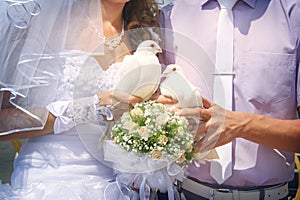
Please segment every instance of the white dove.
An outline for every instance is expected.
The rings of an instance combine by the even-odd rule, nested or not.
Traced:
[[[162,75],[163,77],[167,78],[160,84],[160,91],[162,95],[168,96],[178,100],[178,104],[172,105],[172,107],[188,108],[199,107],[203,108],[201,90],[195,86],[191,83],[189,81],[185,76],[180,65],[172,64],[167,66]],[[202,164],[206,158],[210,160],[219,158],[219,156],[215,149],[212,149],[205,152],[198,154],[197,159]],[[192,117],[198,125],[200,121],[199,118]]]
[[[160,90],[162,95],[168,96],[178,100],[178,104],[172,105],[172,107],[187,108],[199,107],[203,107],[202,102],[202,97],[200,89],[196,87],[191,83],[189,81],[185,76],[180,66],[175,64],[172,64],[167,66],[162,75],[162,77],[165,77],[160,86]]]
[[[160,90],[162,95],[168,96],[178,100],[178,104],[167,106],[172,108],[176,107],[183,108],[188,108],[199,107],[203,108],[201,90],[195,86],[191,83],[189,81],[185,76],[180,65],[172,64],[167,66],[162,75],[162,77],[165,77],[160,86]],[[218,154],[214,148],[205,152],[197,154],[197,160],[203,163],[207,159],[212,160],[210,159],[215,159],[219,158]],[[200,119],[195,117],[191,117],[195,120],[196,124],[199,124]]]
[[[124,57],[121,67],[120,72],[120,78],[119,82],[115,85],[115,90],[124,92],[140,97],[145,101],[149,99],[153,95],[157,89],[159,85],[161,74],[161,65],[156,55],[157,53],[161,53],[162,51],[159,45],[155,41],[151,40],[146,40],[141,42],[138,47],[136,51],[133,55],[128,55]]]

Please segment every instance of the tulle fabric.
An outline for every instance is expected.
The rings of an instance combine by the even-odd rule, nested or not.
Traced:
[[[185,169],[172,161],[166,159],[158,160],[154,160],[146,154],[145,155],[137,154],[133,152],[129,152],[114,144],[110,141],[106,140],[103,147],[104,151],[104,160],[110,162],[116,171],[116,180],[107,186],[105,195],[112,196],[118,191],[123,191],[120,195],[135,200],[141,199],[142,200],[147,199],[151,196],[155,197],[155,191],[158,190],[163,193],[168,193],[168,199],[173,200],[179,200],[179,194],[174,185],[176,180],[183,181],[185,177]],[[140,191],[137,195],[136,191]]]
[[[112,169],[104,165],[93,157],[86,151],[76,133],[75,128],[65,134],[57,135],[49,135],[39,138],[31,139],[22,147],[22,151],[16,159],[14,165],[14,170],[11,181],[11,185],[5,184],[0,186],[0,199],[11,200],[20,199],[24,200],[49,199],[78,199],[82,200],[97,199],[104,199],[104,191],[114,177]],[[113,196],[118,194],[111,193],[111,199],[117,199]]]
[[[58,86],[58,75],[60,68],[66,57],[74,56],[77,52],[69,50],[79,50],[81,53],[103,55],[103,41],[96,35],[95,28],[102,34],[102,23],[100,1],[88,0],[37,0],[15,1],[9,0],[7,1],[0,1],[1,8],[0,19],[0,45],[2,49],[0,56],[0,102],[2,105],[2,109],[7,108],[11,109],[1,113],[0,120],[4,121],[11,113],[18,112],[18,123],[14,120],[7,120],[6,123],[1,124],[0,133],[2,135],[27,130],[42,129],[46,121],[49,112],[44,108],[55,99],[56,91],[52,89]]]

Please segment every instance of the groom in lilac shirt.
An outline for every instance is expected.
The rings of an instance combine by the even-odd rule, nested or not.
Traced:
[[[237,111],[259,114],[281,119],[297,119],[296,111],[300,104],[300,77],[298,73],[300,48],[300,0],[241,0],[236,2],[233,8],[234,28],[233,44],[234,48],[233,55],[233,70],[234,74],[233,85],[232,110]],[[232,143],[232,175],[220,185],[210,175],[210,160],[199,166],[193,164],[188,168],[189,178],[183,189],[187,199],[207,199],[211,198],[220,199],[285,199],[288,191],[287,183],[293,179],[294,171],[294,157],[293,153],[270,148],[238,137]],[[202,47],[210,59],[215,61],[216,53],[216,39],[218,19],[220,8],[218,0],[178,0],[162,9],[162,21],[164,27],[172,29],[174,33],[183,35]],[[189,79],[202,89],[206,88],[202,81],[197,81],[191,68],[187,67],[185,72]],[[180,52],[181,47],[176,45],[175,62],[184,67],[188,65],[176,52]],[[210,91],[203,91],[203,96],[211,100]],[[167,41],[166,46],[171,45],[171,41]],[[165,48],[173,49],[174,45]]]

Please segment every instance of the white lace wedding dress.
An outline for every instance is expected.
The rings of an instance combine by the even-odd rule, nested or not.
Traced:
[[[69,119],[65,116],[58,116],[55,131],[63,133],[58,134],[50,134],[30,139],[23,145],[20,153],[14,163],[14,171],[11,178],[11,184],[0,184],[0,199],[45,200],[57,200],[61,199],[84,200],[104,199],[104,193],[105,189],[112,179],[114,179],[113,170],[100,162],[84,147],[88,147],[88,137],[83,137],[85,141],[83,141],[80,135],[88,136],[90,129],[80,128],[81,125],[86,126],[84,120],[93,121],[94,113],[88,113],[95,111],[80,110],[77,114],[82,116],[75,116],[83,122],[75,124],[79,126],[72,127],[73,120]],[[106,71],[101,69],[98,63],[94,58],[83,55],[66,58],[61,70],[60,77],[58,78],[59,86],[57,89],[57,97],[54,103],[50,108],[59,115],[66,113],[65,103],[73,99],[76,101],[77,97],[84,97],[92,96],[101,91],[107,91],[112,88],[118,78],[118,73],[119,63],[112,64]],[[116,196],[107,199],[118,199]],[[84,108],[79,106],[79,110]],[[96,124],[90,126],[100,126]]]

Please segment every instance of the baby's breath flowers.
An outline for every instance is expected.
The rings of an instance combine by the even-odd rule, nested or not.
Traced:
[[[112,127],[112,133],[113,143],[118,145],[127,151],[131,151],[140,154],[148,154],[152,159],[157,160],[165,159],[170,161],[174,161],[182,166],[186,166],[193,158],[193,136],[188,127],[188,121],[185,117],[176,115],[165,107],[165,105],[151,101],[136,104],[132,110],[125,112],[117,123]]]

